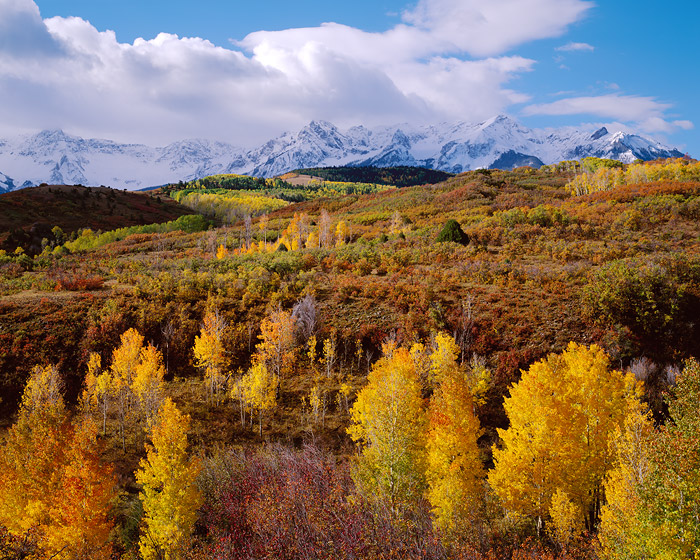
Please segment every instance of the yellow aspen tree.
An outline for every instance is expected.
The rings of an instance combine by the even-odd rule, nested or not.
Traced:
[[[262,438],[262,422],[263,416],[276,406],[279,381],[279,377],[269,370],[263,361],[255,361],[251,367],[241,380],[240,384],[244,399],[251,412],[251,424],[252,422],[252,414],[257,411],[259,422],[259,433]]]
[[[583,513],[577,505],[571,502],[567,494],[559,488],[552,497],[549,513],[550,521],[547,530],[550,538],[557,546],[561,550],[566,550],[568,544],[583,530]]]
[[[32,528],[38,529],[45,540],[47,550],[54,558],[102,558],[101,551],[109,552],[104,548],[111,526],[107,516],[115,488],[111,470],[99,461],[95,424],[86,416],[83,422],[72,428],[68,418],[61,394],[62,383],[56,367],[48,366],[34,368],[24,392],[17,421],[10,429],[0,451],[0,525],[5,525],[12,534],[22,535]]]
[[[137,366],[140,362],[144,338],[136,329],[130,328],[122,334],[120,340],[120,346],[113,350],[111,368],[112,378],[111,386],[113,394],[117,404],[120,424],[120,432],[123,450],[125,448],[125,432],[127,419],[131,412],[133,397],[132,386]]]
[[[590,348],[572,342],[562,354],[552,354],[523,371],[521,380],[510,388],[510,396],[503,402],[510,424],[508,429],[498,431],[502,446],[494,448],[494,467],[488,475],[489,483],[507,510],[530,516],[536,520],[538,532],[548,517],[554,494],[560,489],[582,513],[587,530],[594,530],[602,499],[602,482],[607,472],[613,465],[614,456],[608,445],[609,438],[624,420],[626,387],[632,382],[621,373],[610,369],[609,360],[603,350],[593,344]]]
[[[84,388],[80,400],[80,408],[85,414],[90,415],[99,407],[99,397],[97,385],[97,379],[101,372],[101,355],[95,352],[91,352],[89,356],[87,367],[87,372],[84,381]]]
[[[101,356],[97,353],[91,352],[88,361],[88,370],[84,382],[84,389],[81,398],[81,407],[84,412],[89,415],[98,410],[100,411],[102,419],[102,430],[103,436],[106,432],[106,422],[109,403],[109,396],[112,389],[111,376],[109,370],[102,370]]]
[[[348,228],[347,224],[345,220],[341,220],[337,223],[335,232],[336,240],[336,247],[340,247],[345,245],[348,232]]]
[[[456,377],[457,362],[457,358],[459,354],[459,349],[453,337],[440,331],[435,337],[432,351],[430,354],[430,375],[433,381],[439,383],[444,380]]]
[[[390,235],[398,235],[402,230],[404,223],[403,217],[397,209],[393,212],[392,217],[390,228]]]
[[[10,428],[0,451],[0,525],[5,525],[12,534],[21,534],[35,526],[47,526],[50,522],[50,507],[60,480],[60,471],[57,467],[62,464],[69,425],[61,390],[62,384],[56,366],[37,366],[33,370],[24,390],[16,423]]]
[[[170,399],[165,399],[152,430],[152,445],[146,444],[147,453],[136,473],[136,482],[142,486],[140,497],[143,505],[144,517],[139,547],[144,560],[176,560],[184,557],[188,540],[191,534],[202,499],[196,483],[200,468],[199,461],[187,457],[187,433],[190,422],[189,416],[181,413]]]
[[[383,346],[384,356],[374,364],[368,376],[368,383],[359,393],[350,413],[352,422],[347,434],[361,447],[361,454],[353,473],[356,484],[364,494],[386,500],[392,511],[397,514],[414,503],[422,496],[425,486],[425,412],[421,395],[421,386],[409,349],[395,347],[391,342]]]
[[[227,324],[217,308],[210,308],[205,314],[200,333],[195,339],[194,349],[195,365],[204,370],[204,377],[208,392],[208,398],[213,404],[218,405],[221,399],[226,381],[226,359],[224,345],[224,337]]]
[[[628,396],[627,405],[627,413],[623,426],[615,431],[610,442],[617,458],[617,464],[607,475],[604,482],[606,502],[601,511],[601,521],[598,533],[603,558],[614,560],[655,557],[654,551],[660,551],[663,547],[647,515],[647,507],[644,501],[644,493],[650,490],[650,478],[653,468],[653,446],[657,435],[648,407],[633,393]]]
[[[318,424],[319,422],[319,417],[322,409],[325,409],[325,394],[317,382],[311,389],[309,393],[309,405],[314,416],[315,423]]]
[[[142,349],[139,363],[136,368],[132,385],[132,390],[137,399],[140,411],[145,422],[146,429],[150,429],[160,407],[163,399],[164,378],[166,373],[161,352],[150,344]]]
[[[336,360],[336,347],[335,332],[332,332],[328,338],[324,340],[323,347],[323,355],[322,359],[324,366],[324,370],[326,378],[330,378],[332,374],[334,365]]]
[[[352,391],[352,387],[346,382],[343,382],[338,391],[337,402],[340,409],[342,405],[342,409],[346,412],[344,413],[349,413],[349,404],[348,400],[350,395]]]
[[[459,349],[451,336],[439,332],[435,339],[435,346],[431,355],[431,376],[438,385],[429,404],[429,425],[427,441],[427,468],[426,475],[429,485],[427,495],[431,504],[436,526],[447,535],[462,534],[470,528],[479,516],[484,494],[484,471],[477,442],[482,432],[474,411],[473,396],[463,370],[457,364]]]
[[[48,411],[54,414],[59,415],[66,411],[63,396],[63,382],[57,367],[53,365],[47,366],[36,366],[32,371],[25,387],[21,402],[22,416],[30,417],[35,413],[43,411]]]
[[[108,541],[114,523],[108,514],[117,495],[117,484],[112,469],[101,461],[97,434],[98,428],[92,419],[84,417],[73,429],[65,450],[65,466],[61,469],[60,486],[51,507],[52,524],[47,533],[50,549],[60,551],[58,558],[72,558],[109,559],[111,555],[111,547]]]
[[[332,233],[331,229],[332,225],[332,221],[328,212],[325,208],[321,210],[319,218],[319,247],[327,248],[332,247]]]
[[[221,260],[227,258],[229,253],[229,252],[225,245],[221,244],[220,244],[217,249],[216,256],[217,260]]]
[[[307,357],[309,361],[309,366],[311,370],[315,374],[317,369],[316,362],[316,348],[317,340],[315,335],[311,335],[307,341]]]
[[[259,218],[258,226],[260,230],[263,234],[264,240],[264,248],[267,249],[267,230],[269,222],[269,216],[266,214]]]
[[[256,346],[256,355],[253,360],[263,361],[266,367],[278,380],[284,377],[292,368],[296,360],[296,352],[295,327],[296,321],[291,312],[278,309],[262,321],[261,326],[260,342]]]
[[[310,232],[306,240],[305,245],[306,248],[318,248],[320,244],[320,240],[318,232],[315,230]]]

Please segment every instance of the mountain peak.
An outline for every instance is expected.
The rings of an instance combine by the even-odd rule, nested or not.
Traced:
[[[49,140],[57,140],[69,138],[69,137],[60,127],[55,129],[46,129],[42,131],[35,135],[35,138]]]
[[[496,125],[511,125],[515,126],[518,125],[517,121],[507,115],[503,114],[500,114],[487,120],[482,123],[482,128],[487,128]]]
[[[609,134],[609,132],[605,126],[604,126],[599,129],[591,136],[591,140],[597,140]]]
[[[333,124],[327,121],[323,120],[312,120],[307,127],[308,128],[315,131],[322,130],[330,130],[337,131],[337,127]]]

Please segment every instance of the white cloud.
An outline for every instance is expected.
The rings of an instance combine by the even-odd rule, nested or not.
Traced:
[[[503,53],[519,45],[538,39],[561,36],[569,25],[578,20],[593,6],[592,2],[580,0],[460,0],[420,0],[415,8],[403,14],[405,22],[451,43],[455,49],[466,52],[474,56],[491,56]]]
[[[433,120],[480,120],[506,110],[511,104],[527,102],[529,97],[507,86],[513,78],[534,68],[534,60],[505,54],[514,47],[533,40],[558,36],[586,13],[592,3],[582,0],[421,0],[403,15],[403,23],[379,34],[330,22],[314,28],[252,33],[233,48],[221,48],[202,38],[182,38],[164,33],[150,40],[137,39],[133,44],[119,43],[113,31],[99,31],[83,19],[54,17],[43,21],[33,0],[0,0],[0,121],[3,131],[62,127],[76,134],[158,143],[195,136],[224,139],[250,145],[286,129],[297,128],[312,119],[327,119],[341,126]]]
[[[595,49],[595,47],[587,43],[577,42],[571,42],[561,46],[555,48],[556,51],[569,52],[583,51],[584,52],[593,52]]]
[[[671,124],[683,130],[693,130],[694,128],[694,123],[688,120],[676,120],[671,122]]]
[[[24,0],[0,0],[0,54],[22,59],[34,56],[44,56],[48,58],[53,58],[63,54],[61,46],[47,30],[42,21],[38,7],[33,2]]]
[[[660,102],[652,97],[616,94],[566,98],[550,103],[528,105],[523,110],[523,114],[527,116],[540,115],[556,116],[571,115],[592,115],[597,117],[614,119],[626,123],[633,123],[640,131],[650,133],[671,133],[679,128],[687,130],[694,125],[689,121],[670,121],[665,112],[671,108],[671,104]]]

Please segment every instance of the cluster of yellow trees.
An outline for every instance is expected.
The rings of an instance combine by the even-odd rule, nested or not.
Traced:
[[[632,164],[624,168],[617,162],[612,162],[618,165],[601,165],[593,169],[585,171],[577,175],[565,186],[571,193],[578,196],[611,189],[620,186],[659,181],[700,181],[700,162],[693,162],[680,159],[676,159],[669,162],[659,162]],[[613,160],[599,160],[604,162]]]
[[[348,434],[361,448],[352,473],[359,492],[371,500],[382,500],[398,518],[425,498],[430,503],[435,527],[447,538],[462,538],[489,517],[488,504],[499,503],[511,518],[529,519],[563,549],[578,534],[598,532],[602,555],[612,560],[627,558],[685,558],[700,546],[700,422],[696,413],[700,398],[700,363],[690,360],[677,381],[666,427],[657,430],[641,397],[644,388],[631,374],[613,370],[603,349],[571,343],[562,354],[552,354],[525,370],[503,403],[510,427],[498,431],[500,442],[493,448],[493,467],[487,472],[479,442],[482,432],[477,413],[490,386],[490,374],[480,361],[459,364],[459,349],[452,337],[439,332],[429,344],[415,343],[408,348],[388,341],[351,408]],[[0,524],[19,535],[38,528],[45,551],[57,558],[108,558],[112,551],[107,543],[114,523],[108,514],[118,494],[114,472],[101,458],[98,419],[105,431],[107,414],[117,418],[123,447],[127,426],[140,425],[146,452],[135,474],[144,511],[139,548],[144,559],[182,557],[203,499],[196,485],[201,465],[187,454],[187,435],[190,421],[164,393],[162,355],[133,328],[124,333],[108,368],[103,369],[98,354],[90,355],[84,390],[75,416],[67,414],[60,377],[55,366],[35,367],[26,386],[16,423],[11,427],[0,450]],[[235,380],[230,379],[223,343],[227,325],[215,308],[210,305],[194,345],[195,362],[203,370],[207,397],[213,405],[229,396],[239,401],[243,426],[257,414],[261,435],[263,418],[277,402],[281,382],[290,376],[298,358],[294,314],[279,309],[264,320],[250,368]],[[317,359],[315,336],[307,340],[309,362],[315,373],[315,383],[308,400],[318,421],[323,402],[322,379],[331,376],[335,359],[334,337],[324,340],[321,359]],[[350,389],[345,384],[337,395],[346,408]]]
[[[436,525],[446,531],[465,531],[481,514],[483,468],[477,441],[481,432],[475,409],[488,386],[490,376],[487,370],[477,367],[465,369],[456,364],[459,350],[452,337],[438,333],[432,350],[417,342],[409,349],[388,342],[383,348],[383,356],[372,368],[365,388],[360,391],[351,410],[352,424],[347,433],[361,446],[362,454],[354,473],[356,482],[363,493],[377,496],[386,501],[397,515],[426,493],[432,504]],[[425,387],[433,388],[433,395],[426,410],[422,394]]]
[[[128,407],[128,399],[122,403],[124,376],[135,354],[141,356],[132,371],[134,384],[143,381],[143,370],[157,352],[151,345],[135,351],[138,333],[127,331],[122,338],[122,345],[115,350],[112,371],[95,374],[100,367],[94,354],[91,358],[89,379],[77,413],[72,421],[65,407],[61,378],[55,366],[36,367],[29,378],[22,399],[17,421],[11,428],[0,451],[0,523],[13,534],[25,535],[34,530],[39,547],[47,557],[65,559],[83,558],[106,559],[111,557],[110,533],[115,525],[110,513],[118,498],[117,480],[111,467],[102,461],[93,397],[105,399],[108,394],[114,395],[119,407]],[[142,489],[140,494],[144,515],[139,547],[144,560],[179,557],[194,525],[201,498],[196,482],[199,470],[198,462],[187,457],[187,436],[189,417],[181,414],[171,399],[165,398],[150,416],[145,413],[151,444],[146,443],[146,455],[135,475]],[[116,389],[95,392],[96,387],[106,385]],[[115,377],[106,381],[104,375],[111,376]]]
[[[553,354],[531,366],[513,387],[504,404],[510,427],[499,431],[500,443],[493,449],[493,468],[486,473],[477,441],[482,431],[474,412],[488,376],[457,366],[457,348],[450,336],[438,335],[433,352],[426,354],[422,344],[407,349],[389,345],[370,373],[367,385],[358,395],[351,412],[353,424],[347,432],[362,448],[354,473],[358,486],[365,495],[380,497],[398,514],[424,496],[431,503],[435,524],[446,534],[465,534],[483,518],[486,505],[494,495],[510,517],[531,519],[539,532],[543,530],[563,549],[574,536],[599,530],[603,556],[610,559],[659,557],[686,558],[700,543],[700,523],[697,518],[700,490],[700,421],[696,418],[700,393],[700,365],[691,360],[679,382],[677,393],[682,397],[672,403],[670,424],[658,434],[641,398],[642,386],[632,375],[613,370],[603,349],[571,343],[562,354]],[[422,396],[432,390],[427,407]]]
[[[220,405],[226,397],[239,403],[240,422],[243,428],[257,416],[261,437],[263,419],[276,406],[281,389],[282,380],[290,377],[299,357],[299,350],[297,338],[297,322],[292,312],[279,309],[272,312],[261,322],[259,340],[251,359],[251,365],[245,372],[240,371],[236,377],[229,369],[225,348],[226,322],[222,319],[218,310],[211,305],[205,315],[199,335],[195,337],[194,351],[195,365],[203,371],[208,398],[213,405]],[[312,334],[305,343],[309,365],[314,372],[314,384],[305,402],[310,408],[316,422],[322,419],[329,398],[321,378],[332,378],[335,359],[335,340],[332,336],[323,341],[322,356],[317,360],[316,353],[317,338]],[[338,398],[340,405],[347,409],[347,401],[350,391],[350,386],[344,383],[340,386]],[[322,375],[318,365],[322,366],[324,375]]]
[[[276,241],[267,241],[267,231],[269,224],[269,217],[265,215],[260,217],[257,224],[263,239],[256,242],[253,238],[252,231],[252,223],[245,224],[246,234],[245,245],[233,251],[236,254],[246,253],[251,254],[263,252],[274,252],[279,250],[296,251],[305,248],[327,248],[343,246],[349,240],[351,233],[348,223],[341,219],[335,225],[327,211],[322,208],[316,229],[311,224],[311,218],[305,213],[295,213],[291,221]],[[229,251],[224,245],[220,245],[217,251],[217,258],[221,259],[228,256]]]
[[[277,210],[288,205],[289,203],[276,197],[257,192],[232,190],[218,193],[205,192],[201,193],[196,192],[174,191],[171,196],[178,202],[199,213],[218,219],[223,223],[232,224],[247,216],[256,216]]]

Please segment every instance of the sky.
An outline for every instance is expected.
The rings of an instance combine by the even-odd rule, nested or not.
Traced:
[[[506,113],[528,127],[582,127],[638,132],[700,158],[699,41],[700,4],[690,0],[663,7],[649,0],[355,0],[351,2],[261,0],[257,2],[157,0],[0,0],[0,137],[54,128],[81,136],[160,145],[186,138],[209,138],[248,148],[286,131],[296,131],[313,120],[327,120],[342,128],[402,123],[477,122]]]

